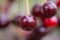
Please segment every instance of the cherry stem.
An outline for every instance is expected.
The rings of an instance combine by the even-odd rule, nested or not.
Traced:
[[[26,10],[28,15],[30,15],[29,3],[29,0],[26,0]]]

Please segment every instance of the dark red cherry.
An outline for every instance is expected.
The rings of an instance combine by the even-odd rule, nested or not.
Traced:
[[[35,17],[30,15],[25,15],[27,16],[19,16],[15,19],[16,21],[15,22],[20,25],[21,25],[23,29],[34,29],[36,27],[37,23],[36,18]]]
[[[50,28],[54,28],[58,25],[58,21],[57,16],[54,16],[50,18],[45,18],[44,17],[43,22],[45,26]]]
[[[44,12],[46,16],[46,17],[50,17],[54,16],[57,12],[57,7],[55,3],[51,2],[48,2],[44,4],[43,7]]]
[[[60,0],[57,1],[57,6],[60,7]]]
[[[9,24],[9,20],[7,15],[6,14],[2,14],[0,17],[0,28],[4,28],[8,26]]]
[[[33,7],[32,12],[32,14],[36,16],[44,17],[44,13],[41,5],[37,4]]]
[[[45,36],[50,32],[50,29],[47,28],[43,26],[38,26],[40,27],[35,28],[28,38],[26,39],[29,40],[39,40]]]
[[[14,17],[15,18],[11,20],[12,23],[18,26],[20,25],[19,20],[20,19],[22,18],[20,17],[24,16],[19,13]]]

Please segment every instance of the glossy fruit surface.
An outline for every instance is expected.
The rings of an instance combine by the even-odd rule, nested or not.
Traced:
[[[4,28],[8,26],[9,24],[9,20],[6,14],[2,14],[0,17],[0,28]]]
[[[57,7],[55,3],[51,2],[48,2],[44,4],[43,7],[44,12],[46,16],[46,17],[50,17],[54,16],[57,12]]]
[[[17,17],[16,22],[17,23],[18,21],[18,24],[22,26],[23,29],[32,29],[36,27],[37,23],[36,18],[35,17],[30,15],[25,15],[27,16],[23,16]]]
[[[37,4],[33,7],[32,12],[32,14],[36,16],[44,17],[44,13],[41,5]]]
[[[43,22],[46,27],[50,27],[53,28],[57,26],[58,24],[57,16],[54,16],[50,18],[45,18],[44,17]]]

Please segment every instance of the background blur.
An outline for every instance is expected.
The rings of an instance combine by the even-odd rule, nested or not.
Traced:
[[[13,37],[16,36],[17,36],[22,40],[24,39],[24,34],[23,36],[24,32],[23,34],[21,27],[20,30],[19,28],[20,34],[16,33],[16,26],[14,24],[10,24],[8,28],[4,29],[0,29],[0,40],[13,40]],[[15,2],[11,4],[11,6],[8,11],[8,15],[9,19],[12,19],[13,20],[16,14],[20,13],[21,14],[26,15],[27,14],[26,11],[26,2],[25,1],[27,0],[15,0]],[[56,28],[53,30],[52,31],[51,33],[50,33],[41,40],[60,40],[60,28],[56,27],[58,28]],[[29,0],[29,3],[30,11],[34,5],[34,4],[39,3],[41,4],[45,1],[43,0]],[[6,0],[0,0],[0,3],[1,5],[5,3]],[[59,12],[60,14],[60,9],[58,9],[57,15],[60,15]],[[49,1],[58,2],[56,0],[46,0]],[[39,24],[39,23],[38,22],[38,24]],[[42,25],[42,24],[41,23],[41,25]],[[19,35],[20,35],[20,36],[19,37]]]

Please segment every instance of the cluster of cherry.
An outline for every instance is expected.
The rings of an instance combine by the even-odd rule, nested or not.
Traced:
[[[57,26],[58,22],[56,13],[57,13],[57,6],[53,2],[47,2],[47,3],[45,3],[42,7],[41,5],[37,4],[33,7],[33,9],[32,9],[32,13],[34,16],[31,16],[31,15],[23,15],[21,16],[21,15],[17,16],[14,20],[15,20],[15,23],[17,23],[18,25],[21,25],[23,29],[24,28],[24,29],[28,29],[29,28],[29,29],[32,29],[32,28],[34,29],[37,26],[37,19],[36,19],[36,16],[40,17],[46,27],[52,27],[52,28],[54,27]],[[28,27],[28,28],[27,27]]]
[[[45,3],[42,7],[40,4],[36,4],[33,8],[31,13],[33,14],[31,15],[19,15],[15,18],[13,22],[17,24],[19,27],[20,25],[22,29],[23,27],[23,29],[28,31],[29,29],[29,31],[33,30],[32,34],[26,39],[29,40],[39,40],[51,31],[51,29],[55,28],[58,24],[57,10],[57,7],[55,3],[51,2],[49,2]],[[37,26],[37,21],[36,17],[42,18],[41,19],[43,23],[43,25],[41,26]],[[33,16],[32,17],[32,15],[33,15]]]
[[[35,5],[32,10],[32,14],[35,16],[29,15],[17,15],[16,18],[11,22],[13,22],[20,27],[20,25],[22,29],[23,28],[25,30],[30,30],[28,31],[33,30],[32,34],[30,36],[27,40],[38,40],[47,34],[48,34],[51,28],[55,28],[58,24],[58,21],[56,13],[57,13],[57,8],[56,4],[55,4],[52,2],[48,2],[46,3],[42,6],[38,4]],[[8,26],[10,23],[9,19],[7,18],[6,14],[4,14],[0,16],[0,28],[4,28]],[[43,26],[38,26],[37,28],[37,21],[36,17],[40,17],[43,23]]]

